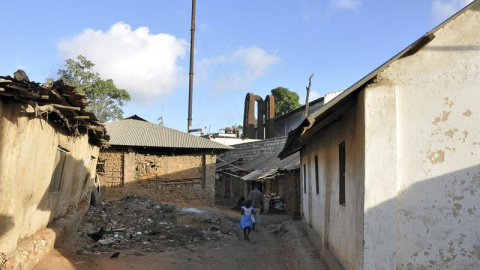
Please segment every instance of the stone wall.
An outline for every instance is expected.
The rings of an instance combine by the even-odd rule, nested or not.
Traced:
[[[101,159],[105,159],[106,169],[106,177],[103,178],[103,187],[104,192],[103,197],[106,199],[114,199],[130,195],[145,195],[164,202],[172,202],[180,204],[213,204],[213,199],[215,188],[215,170],[216,154],[193,154],[187,155],[171,156],[148,154],[142,154],[131,151],[123,152],[110,149],[101,152]],[[117,170],[122,172],[123,181],[123,185],[112,185],[109,177],[116,174]],[[116,164],[116,167],[107,166],[107,164]]]

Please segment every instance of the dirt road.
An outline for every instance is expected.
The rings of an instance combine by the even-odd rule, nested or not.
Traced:
[[[89,212],[83,222],[78,234],[67,241],[48,255],[36,266],[35,270],[78,269],[245,269],[327,269],[319,259],[308,239],[301,228],[299,222],[291,221],[287,215],[281,214],[262,215],[260,229],[251,233],[249,242],[244,240],[242,233],[237,227],[240,214],[227,208],[179,208],[157,203],[144,198],[126,198],[116,203],[106,204]],[[107,231],[97,243],[87,234],[98,230],[99,225]],[[118,257],[110,258],[117,253]]]

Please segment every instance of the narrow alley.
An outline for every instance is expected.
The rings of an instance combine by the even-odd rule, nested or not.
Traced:
[[[302,228],[300,222],[291,220],[287,215],[280,213],[262,215],[260,229],[251,233],[249,241],[243,240],[242,230],[238,229],[239,212],[226,207],[206,208],[180,207],[159,203],[143,197],[127,197],[120,200],[101,204],[97,207],[91,207],[77,232],[61,246],[57,247],[38,264],[35,269],[207,269],[327,269],[318,256]],[[100,235],[98,241],[92,240],[92,233],[99,231],[99,227],[104,229],[105,233]]]

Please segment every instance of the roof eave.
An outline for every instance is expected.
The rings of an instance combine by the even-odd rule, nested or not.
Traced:
[[[332,108],[341,106],[348,101],[347,97],[351,97],[352,95],[356,95],[359,90],[364,88],[366,85],[370,84],[375,77],[383,71],[396,60],[416,54],[421,49],[434,39],[435,37],[434,33],[444,26],[446,24],[460,15],[466,10],[470,8],[473,5],[479,2],[480,0],[476,0],[471,3],[461,10],[418,39],[410,45],[361,79],[339,95],[326,104],[316,112],[302,122],[296,129],[289,132],[288,138],[283,150],[279,153],[279,158],[283,159],[292,154],[300,150],[300,149],[306,142],[301,143],[299,137],[306,133],[306,131],[312,127],[319,117],[332,111]]]

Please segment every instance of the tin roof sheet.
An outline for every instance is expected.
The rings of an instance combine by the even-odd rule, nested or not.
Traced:
[[[138,117],[133,116],[122,120],[106,124],[107,131],[110,136],[110,144],[112,145],[153,147],[160,148],[183,148],[206,149],[213,149],[230,150],[235,148],[229,146],[196,136],[183,132],[146,121]]]

